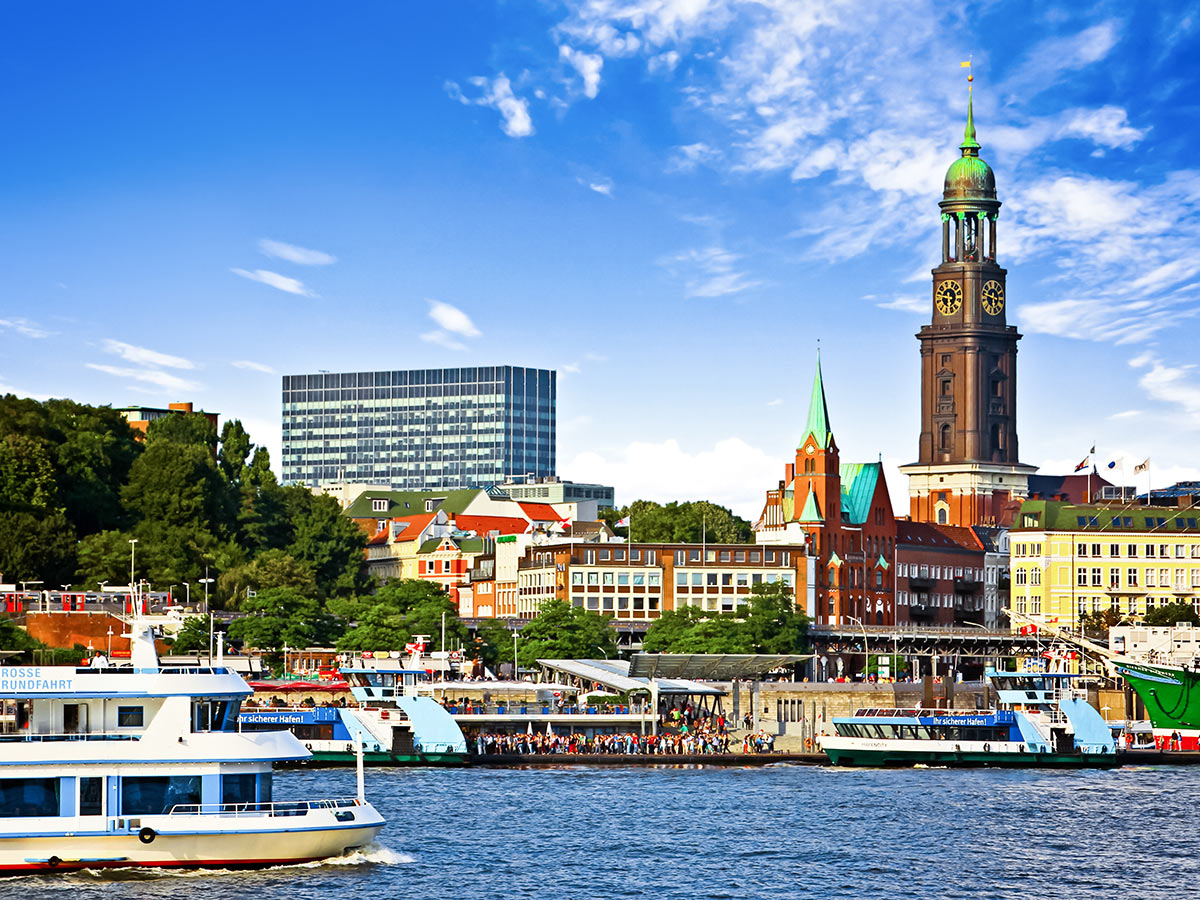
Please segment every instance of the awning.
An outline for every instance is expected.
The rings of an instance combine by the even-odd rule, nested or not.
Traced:
[[[630,674],[630,663],[624,660],[566,659],[538,659],[538,663],[551,671],[597,683],[621,693],[638,690],[650,690],[651,677]],[[654,681],[659,695],[723,695],[723,690],[696,682],[655,676]]]
[[[662,679],[686,678],[713,681],[723,681],[760,676],[773,670],[812,658],[812,655],[788,654],[667,654],[636,653],[632,656],[629,668],[629,676]]]

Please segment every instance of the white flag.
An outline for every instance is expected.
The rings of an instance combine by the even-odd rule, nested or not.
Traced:
[[[1148,458],[1139,464],[1134,467],[1134,473],[1142,472],[1143,471],[1147,471],[1149,467],[1150,459]]]

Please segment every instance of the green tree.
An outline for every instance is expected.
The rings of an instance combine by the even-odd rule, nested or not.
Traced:
[[[323,495],[315,495],[302,485],[294,485],[283,489],[286,516],[291,525],[291,540],[285,549],[292,557],[312,564],[319,591],[325,597],[339,596],[344,597],[365,591],[369,584],[364,554],[367,536],[355,523],[343,515],[340,506],[334,498]]]
[[[244,608],[246,615],[233,621],[229,626],[228,634],[231,639],[243,641],[247,646],[265,650],[279,650],[285,647],[300,648],[312,646],[329,646],[336,633],[337,623],[323,611],[318,601],[291,588],[276,588],[265,591],[245,601]]]
[[[226,480],[231,486],[236,487],[241,483],[243,470],[246,466],[254,445],[240,420],[225,421],[220,434],[220,449],[218,455],[218,463],[221,471]]]
[[[337,615],[349,621],[351,626],[338,641],[338,648],[352,650],[399,650],[416,635],[429,635],[432,649],[440,649],[443,613],[445,617],[447,650],[466,644],[468,633],[447,593],[436,583],[416,579],[390,580],[374,594],[350,599],[332,599],[328,607]]]
[[[249,562],[235,566],[221,573],[218,582],[218,590],[231,608],[236,608],[247,598],[250,591],[256,592],[273,588],[292,588],[307,596],[316,596],[317,588],[313,564],[300,561],[281,550],[273,549],[261,552]]]
[[[771,583],[763,582],[752,586],[748,609],[744,615],[743,623],[751,648],[750,652],[765,654],[793,654],[802,652],[806,649],[809,620],[796,607],[793,593],[790,587],[780,581]]]
[[[744,622],[729,613],[707,612],[691,606],[664,614],[652,624],[643,642],[643,648],[648,652],[697,653],[754,653],[750,634]]]
[[[108,407],[94,407],[67,400],[49,400],[44,404],[52,436],[53,454],[56,466],[60,503],[78,534],[85,536],[107,529],[118,529],[126,526],[129,520],[121,503],[120,489],[128,479],[130,467],[143,450],[135,432],[120,413]]]
[[[283,549],[290,541],[290,525],[287,518],[286,496],[270,467],[270,457],[266,448],[258,447],[254,452],[249,464],[242,468],[238,488],[237,526],[239,542],[246,552],[252,554],[271,549]]]
[[[150,422],[146,430],[145,445],[148,450],[158,443],[163,442],[178,445],[198,446],[207,450],[211,456],[216,456],[218,440],[216,427],[205,415],[198,413],[179,413],[161,417]]]
[[[1188,623],[1192,625],[1200,625],[1200,618],[1192,604],[1183,602],[1177,602],[1147,611],[1143,619],[1144,624],[1151,626],[1172,626],[1178,623]]]
[[[101,581],[114,585],[129,583],[130,541],[131,534],[114,530],[105,530],[85,537],[78,545],[78,563],[75,584],[89,590],[95,589]]]
[[[671,502],[661,505],[652,501],[637,500],[618,511],[604,511],[604,517],[612,527],[617,519],[629,516],[633,540],[637,542],[734,543],[751,542],[753,533],[749,522],[736,516],[727,508],[707,501]],[[628,528],[613,528],[619,535],[628,536]]]
[[[468,643],[468,647],[472,647],[485,667],[495,672],[501,663],[511,663],[513,659],[513,631],[503,619],[487,618],[477,621],[474,641]]]
[[[521,640],[518,645],[518,659],[521,667],[532,667],[538,658],[595,658],[600,655],[609,658],[617,656],[615,633],[610,626],[611,618],[592,613],[563,601],[551,599],[541,604],[537,616],[521,629]]]
[[[11,580],[37,579],[55,587],[73,580],[76,560],[76,535],[63,510],[56,505],[58,494],[54,466],[47,448],[43,443],[25,434],[10,433],[0,438],[0,571]]]
[[[148,447],[131,468],[129,481],[122,490],[122,499],[127,510],[141,521],[151,520],[201,530],[215,537],[227,535],[232,516],[224,483],[209,452],[202,445],[177,443],[160,438]],[[151,427],[174,417],[152,421]]]
[[[171,648],[173,654],[184,654],[199,651],[207,651],[209,647],[210,625],[207,616],[192,616],[187,619],[176,635]]]

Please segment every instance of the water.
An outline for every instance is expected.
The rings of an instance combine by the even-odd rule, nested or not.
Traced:
[[[1200,768],[1133,767],[1108,772],[867,770],[775,766],[766,768],[579,768],[528,770],[368,770],[368,794],[390,821],[377,846],[333,862],[249,872],[114,872],[35,876],[0,881],[0,897],[150,898],[281,900],[361,898],[570,898],[738,898],[1072,898],[1135,898],[1192,892],[1200,882],[1200,833],[1194,819],[1200,799]],[[353,795],[353,773],[344,769],[278,773],[277,798]]]

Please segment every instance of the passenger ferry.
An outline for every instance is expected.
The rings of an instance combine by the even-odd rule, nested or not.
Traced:
[[[349,685],[357,707],[271,707],[242,709],[238,725],[244,732],[288,728],[312,754],[312,764],[353,764],[360,749],[366,764],[399,766],[412,765],[454,766],[467,764],[466,739],[454,718],[429,695],[431,685],[421,657],[425,644],[408,645],[411,655],[406,666],[384,661],[341,666],[340,674]]]
[[[372,842],[385,820],[365,798],[360,767],[357,798],[276,801],[272,794],[273,763],[306,759],[310,754],[289,732],[237,733],[240,704],[252,692],[243,679],[218,660],[209,667],[160,667],[150,629],[135,615],[131,628],[131,666],[113,667],[101,658],[88,667],[0,667],[0,705],[16,709],[11,720],[0,723],[0,872],[136,867],[249,867],[320,860]]]
[[[859,709],[854,716],[833,718],[836,733],[821,737],[821,748],[836,766],[904,766],[1109,768],[1119,765],[1114,738],[1100,714],[1087,702],[1086,692],[1073,686],[1074,675],[1062,673],[1048,674],[1002,673],[989,669],[987,673],[1000,701],[996,709],[975,711],[927,709]]]

